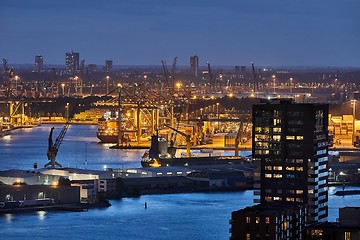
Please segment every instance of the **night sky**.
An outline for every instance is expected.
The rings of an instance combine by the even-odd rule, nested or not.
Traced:
[[[115,65],[160,65],[162,59],[171,63],[173,58],[177,56],[179,65],[188,66],[190,55],[199,55],[201,65],[205,65],[206,60],[217,66],[249,65],[254,60],[258,66],[360,66],[360,0],[177,0],[4,0],[0,0],[0,57],[8,59],[9,63],[34,63],[34,56],[38,54],[44,56],[44,64],[65,64],[65,52],[73,50],[80,53],[80,58],[86,60],[86,64],[104,64],[106,59],[112,59]]]

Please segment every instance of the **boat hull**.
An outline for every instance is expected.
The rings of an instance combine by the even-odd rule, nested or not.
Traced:
[[[117,143],[118,139],[118,135],[111,135],[99,134],[98,132],[97,136],[98,138],[101,142],[102,143]]]
[[[155,167],[176,166],[191,166],[206,165],[227,164],[241,164],[246,162],[244,158],[242,157],[219,156],[210,156],[208,157],[196,157],[174,158],[160,158],[156,160],[144,160],[144,158],[141,162],[142,167]]]

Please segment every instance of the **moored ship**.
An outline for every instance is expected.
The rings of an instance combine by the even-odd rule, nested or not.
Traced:
[[[102,118],[98,119],[98,127],[97,136],[99,140],[103,143],[117,143],[118,139],[118,115],[117,111],[113,110],[111,110],[105,112]]]
[[[227,156],[215,155],[210,152],[204,152],[197,155],[193,155],[184,157],[175,157],[175,153],[176,151],[175,147],[171,146],[172,144],[169,145],[167,139],[158,135],[154,135],[151,139],[151,146],[149,150],[145,152],[142,158],[141,163],[142,167],[154,167],[177,166],[190,166],[203,165],[226,164],[240,164],[248,162],[244,157],[231,156]]]

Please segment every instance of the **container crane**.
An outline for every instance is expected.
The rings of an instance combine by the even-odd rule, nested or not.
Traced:
[[[171,86],[169,72],[166,65],[166,61],[162,60],[161,59],[162,64],[165,77],[166,83],[170,88],[170,91],[172,91]]]
[[[184,133],[166,124],[163,125],[171,129],[177,133],[178,133],[185,137],[186,141],[186,157],[191,157],[190,148],[191,136]]]
[[[54,127],[51,128],[50,134],[48,140],[48,148],[47,155],[49,162],[44,165],[45,168],[49,166],[53,167],[53,168],[57,166],[61,168],[62,166],[60,163],[56,162],[56,157],[60,146],[69,127],[71,122],[71,118],[69,116],[68,119],[66,123],[62,129],[58,137],[56,139],[54,144],[52,138]],[[74,110],[75,111],[76,107]]]
[[[241,121],[240,124],[235,140],[235,156],[238,157],[239,155],[239,143],[244,144],[244,138],[243,134],[244,126],[243,121]],[[249,121],[248,120],[245,126],[245,131],[246,131],[249,125]]]
[[[254,85],[253,90],[255,94],[257,90],[257,78],[255,70],[254,62],[251,62],[252,68],[253,77]]]
[[[3,66],[5,74],[6,74],[5,81],[7,85],[6,93],[5,93],[7,98],[9,98],[12,90],[11,87],[11,81],[14,76],[14,69],[9,69],[7,59],[4,58],[3,61]]]
[[[214,81],[213,83],[213,78],[211,70],[211,67],[209,62],[206,62],[206,63],[208,67],[209,80],[210,84],[210,90],[212,91],[216,91],[216,87]]]

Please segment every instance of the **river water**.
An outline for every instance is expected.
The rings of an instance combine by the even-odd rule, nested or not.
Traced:
[[[253,190],[248,191],[228,193],[201,193],[179,194],[151,195],[111,201],[112,206],[105,209],[92,209],[87,212],[47,212],[41,211],[33,213],[13,214],[0,215],[0,239],[87,239],[207,239],[229,239],[229,220],[231,216],[231,212],[253,204]],[[60,148],[57,159],[64,167],[73,167],[95,169],[101,169],[105,166],[112,168],[140,167],[140,158],[145,150],[125,150],[109,149],[109,145],[99,144],[96,135],[97,126],[87,125],[71,125]],[[31,129],[23,129],[14,131],[11,135],[0,139],[0,170],[15,169],[32,169],[34,161],[41,167],[48,161],[46,155],[49,133],[52,125],[44,125]],[[335,221],[338,216],[338,207],[359,205],[360,195],[348,196],[338,196],[332,195],[340,188],[330,187],[329,192],[329,221]],[[59,135],[62,125],[55,126],[54,139]],[[143,208],[146,201],[148,209]],[[346,187],[350,189],[360,189],[358,188]],[[241,154],[248,155],[249,151]]]

